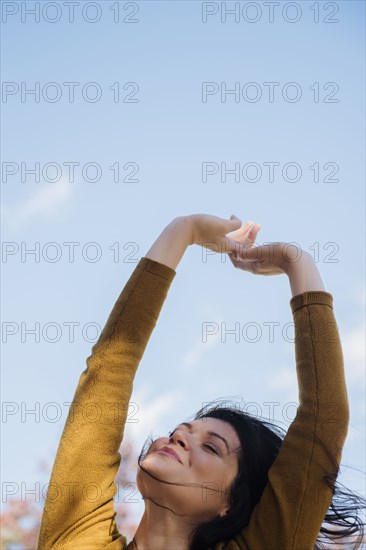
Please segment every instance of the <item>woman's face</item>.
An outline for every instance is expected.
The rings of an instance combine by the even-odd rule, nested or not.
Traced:
[[[179,424],[168,437],[157,438],[150,447],[146,456],[141,465],[151,474],[164,481],[185,484],[187,486],[172,485],[160,482],[152,478],[139,468],[137,476],[137,484],[140,492],[146,500],[149,496],[156,503],[173,509],[175,513],[187,515],[194,522],[204,522],[223,514],[228,510],[227,500],[230,487],[238,472],[238,462],[240,447],[240,441],[236,432],[230,423],[215,418],[207,417],[190,422],[190,426]],[[179,456],[179,461],[170,455],[157,451],[165,446],[173,450]]]

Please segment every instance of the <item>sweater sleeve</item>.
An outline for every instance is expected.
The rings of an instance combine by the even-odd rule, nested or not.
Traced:
[[[37,550],[61,549],[66,550],[89,550],[104,548],[118,550],[126,548],[126,538],[119,533],[116,524],[113,498],[117,490],[114,480],[121,461],[119,450],[122,441],[134,376],[156,323],[170,286],[176,274],[175,270],[150,258],[142,257],[133,272],[118,298],[99,338],[86,361],[87,367],[81,374],[67,418],[54,463],[41,522]]]
[[[342,349],[333,309],[333,295],[324,291],[308,291],[292,297],[290,304],[294,318],[296,370],[299,388],[299,405],[296,416],[288,430],[276,459],[269,471],[267,484],[259,502],[253,511],[249,524],[225,548],[232,550],[312,550],[332,499],[332,492],[321,479],[325,474],[330,473],[337,475],[344,443],[347,435],[349,419],[349,407],[345,380]],[[330,459],[333,454],[336,464]]]

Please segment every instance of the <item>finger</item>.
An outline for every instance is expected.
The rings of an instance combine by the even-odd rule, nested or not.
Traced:
[[[240,226],[242,223],[241,219],[233,214],[230,216],[230,220],[229,220],[230,222],[237,221],[235,222],[240,222]]]
[[[255,226],[255,222],[251,220],[249,220],[242,226],[243,232],[247,232],[250,231],[251,228]]]
[[[240,263],[240,260],[236,257],[235,253],[231,253],[233,254],[229,254],[229,257],[231,261],[235,268],[238,268]]]
[[[255,243],[246,243],[242,245],[238,251],[238,259],[243,261],[247,260],[252,262],[255,261],[261,261],[263,253],[263,247]]]
[[[241,238],[246,236],[254,225],[255,225],[254,222],[248,221],[235,231],[231,231],[228,235],[231,237],[235,237],[237,239]]]
[[[250,229],[250,233],[253,234],[258,234],[258,232],[259,232],[261,228],[260,224],[254,224],[254,226]]]
[[[232,215],[230,218],[230,220],[226,222],[227,224],[227,230],[225,234],[230,232],[231,233],[240,229],[242,224],[242,221],[238,218],[236,216]]]
[[[234,262],[238,264],[238,263],[247,261],[252,262],[256,260],[252,259],[249,259],[245,257],[245,252],[242,252],[242,250],[236,246],[235,249],[228,252],[230,259]],[[248,248],[253,246],[252,244],[248,244],[247,246]]]
[[[254,260],[253,261],[247,260],[238,260],[231,256],[230,254],[230,258],[235,268],[250,272],[255,272],[258,262]]]
[[[253,223],[249,228],[248,231],[249,234],[257,234],[259,231],[261,227],[260,224]]]
[[[230,254],[234,254],[235,255],[240,253],[240,246],[241,246],[239,242],[230,238],[230,237],[225,236],[223,239],[221,247],[223,252]]]
[[[260,229],[261,226],[260,225],[253,222],[249,222],[246,232],[248,237],[252,237],[258,233]]]
[[[260,228],[255,226],[251,228],[247,235],[245,240],[249,242],[254,242],[257,238]]]
[[[254,245],[258,246],[255,242],[256,238],[257,240],[258,233],[260,229],[257,225],[256,227],[251,228],[249,232],[245,235],[242,237],[235,238],[235,240],[239,243],[239,247],[240,245],[244,246],[248,246],[250,247]]]

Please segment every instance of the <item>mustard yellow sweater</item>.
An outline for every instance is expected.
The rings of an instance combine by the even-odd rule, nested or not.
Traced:
[[[120,450],[135,374],[176,273],[172,268],[143,256],[135,268],[112,309],[105,326],[86,363],[87,367],[81,374],[56,455],[44,508],[37,550],[93,550],[105,548],[109,550],[130,550],[134,546],[117,530],[113,498],[117,490],[114,480],[121,461]],[[299,406],[296,417],[290,426],[277,458],[269,472],[269,479],[260,501],[253,511],[249,525],[224,547],[228,550],[309,550],[313,547],[332,497],[330,490],[322,483],[321,478],[327,470],[334,471],[334,467],[316,437],[321,437],[339,463],[348,428],[349,412],[343,365],[342,349],[334,316],[332,295],[324,291],[308,291],[292,297],[290,304],[294,319],[296,368],[299,387]],[[219,542],[213,550],[223,550],[224,544]]]

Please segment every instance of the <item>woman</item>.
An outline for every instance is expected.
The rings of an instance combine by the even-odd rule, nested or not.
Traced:
[[[111,550],[181,550],[203,550],[208,548],[234,550],[306,550],[313,549],[334,494],[331,481],[336,479],[349,421],[349,409],[343,366],[342,352],[333,311],[333,296],[325,290],[316,265],[309,254],[285,243],[257,246],[255,242],[260,226],[233,216],[228,220],[205,214],[178,216],[165,228],[145,256],[141,258],[121,293],[80,377],[56,456],[46,500],[37,550],[90,550],[104,548]],[[121,461],[120,448],[135,374],[185,250],[193,243],[221,253],[227,253],[235,267],[256,274],[269,275],[284,274],[288,277],[292,294],[290,302],[295,324],[295,346],[300,405],[284,441],[262,422],[233,409],[222,407],[199,411],[192,423],[179,425],[166,437],[159,437],[139,459],[137,484],[145,503],[145,510],[134,538],[130,543],[117,530],[113,498],[116,492],[114,480]]]

